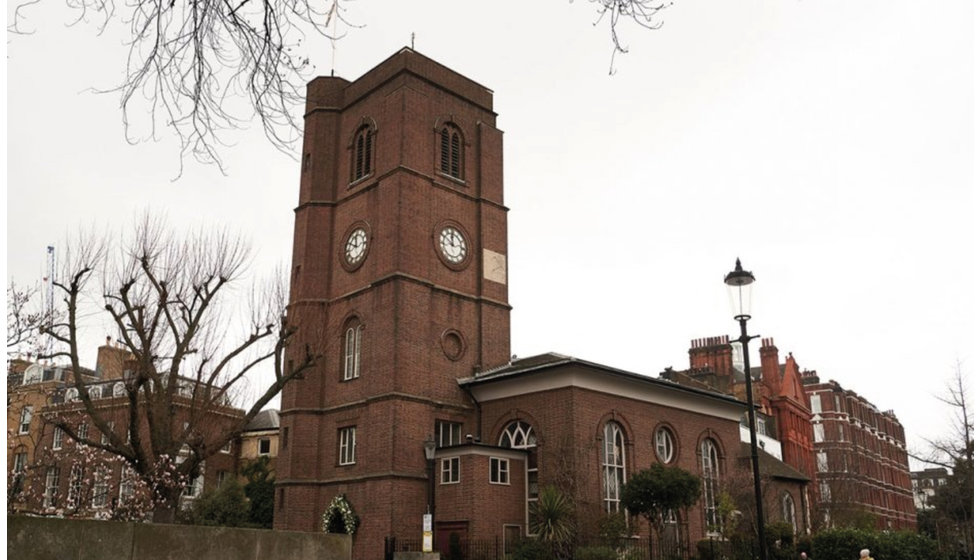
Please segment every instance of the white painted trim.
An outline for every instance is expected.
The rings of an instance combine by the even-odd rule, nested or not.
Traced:
[[[470,385],[469,389],[479,403],[559,389],[578,388],[667,407],[674,408],[732,421],[739,421],[746,408],[737,401],[726,402],[722,400],[692,392],[681,387],[673,388],[652,378],[648,381],[617,373],[594,369],[582,364],[567,364],[555,367]]]

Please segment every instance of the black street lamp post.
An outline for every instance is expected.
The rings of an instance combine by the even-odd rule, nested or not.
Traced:
[[[435,455],[437,444],[431,434],[423,443],[425,456],[427,464],[427,476],[428,480],[427,497],[428,504],[426,513],[434,515],[435,505],[435,479]]]
[[[739,259],[737,259],[735,270],[726,275],[725,282],[729,289],[729,293],[735,320],[739,321],[741,333],[738,339],[742,347],[744,372],[746,383],[746,390],[751,451],[751,462],[753,475],[758,533],[758,541],[761,560],[767,560],[767,550],[765,544],[765,529],[761,481],[760,475],[755,410],[748,344],[752,337],[747,334],[747,322],[751,317],[751,286],[755,279],[751,272],[743,270]]]
[[[428,485],[427,490],[427,506],[426,511],[432,524],[431,530],[433,543],[434,545],[435,533],[434,515],[435,513],[435,459],[437,443],[431,434],[423,443],[423,448],[426,460]]]

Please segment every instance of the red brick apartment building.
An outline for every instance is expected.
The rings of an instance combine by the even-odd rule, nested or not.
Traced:
[[[490,90],[406,47],[354,81],[324,76],[309,83],[292,267],[289,313],[324,328],[315,342],[331,358],[283,390],[277,482],[275,528],[319,531],[322,513],[336,496],[344,495],[361,520],[353,542],[355,558],[382,558],[385,537],[419,540],[424,512],[433,508],[436,544],[445,550],[449,536],[511,540],[528,533],[528,509],[545,485],[557,485],[574,498],[580,533],[593,530],[603,514],[624,512],[619,501],[620,486],[630,474],[657,461],[686,468],[704,478],[701,502],[676,521],[677,540],[692,543],[717,530],[720,487],[734,473],[740,451],[739,421],[745,406],[730,395],[549,353],[519,360],[511,359],[507,261],[507,211],[503,192],[502,140]],[[424,450],[426,440],[438,442],[431,479]],[[430,481],[434,487],[434,504],[429,503]]]
[[[834,381],[822,382],[814,372],[808,372],[803,379],[813,415],[814,442],[816,453],[818,492],[817,511],[824,525],[840,525],[863,513],[872,513],[879,529],[916,529],[917,523],[904,429],[892,410],[880,411],[868,400]]]
[[[916,515],[903,428],[893,412],[879,412],[871,402],[834,382],[822,383],[815,372],[801,369],[791,353],[782,364],[772,338],[763,338],[759,352],[760,366],[751,369],[757,388],[755,394],[760,411],[758,428],[761,434],[778,440],[781,461],[808,478],[806,499],[802,505],[808,528],[846,525],[861,521],[860,517],[870,515],[880,529],[916,529]],[[732,363],[741,353],[725,335],[694,340],[689,351],[691,368],[685,372],[664,372],[667,377],[688,384],[696,383],[745,399],[745,377],[741,367]]]

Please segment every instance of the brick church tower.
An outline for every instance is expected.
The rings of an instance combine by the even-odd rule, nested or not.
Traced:
[[[419,539],[429,484],[423,445],[430,436],[457,444],[461,434],[477,433],[475,405],[456,380],[509,361],[510,311],[507,295],[507,208],[503,205],[502,132],[496,128],[491,91],[406,47],[353,82],[334,77],[318,77],[308,85],[299,203],[296,209],[289,314],[305,328],[305,341],[326,357],[318,367],[284,388],[281,407],[281,450],[277,468],[276,529],[319,531],[320,517],[335,496],[344,494],[362,521],[354,540],[355,558],[381,557],[386,535]],[[437,427],[460,426],[451,433],[439,433]]]

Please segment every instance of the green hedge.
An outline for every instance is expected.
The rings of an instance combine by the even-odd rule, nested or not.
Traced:
[[[821,532],[813,537],[812,547],[812,556],[816,558],[857,559],[861,549],[868,548],[875,560],[921,560],[934,559],[939,557],[936,543],[925,536],[906,531],[894,532],[884,532],[856,529],[834,529]]]

